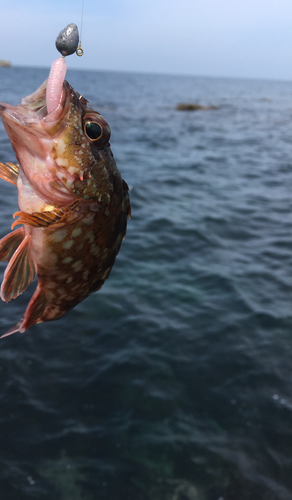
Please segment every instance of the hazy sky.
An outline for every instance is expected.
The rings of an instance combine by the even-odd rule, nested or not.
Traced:
[[[85,56],[78,58],[75,54],[67,58],[68,67],[95,69],[181,74],[266,78],[275,79],[292,79],[292,0],[102,0],[84,0],[84,10],[82,44]],[[1,0],[1,45],[0,58],[11,60],[13,65],[48,66],[59,56],[55,46],[56,35],[69,23],[74,22],[80,27],[82,0]]]

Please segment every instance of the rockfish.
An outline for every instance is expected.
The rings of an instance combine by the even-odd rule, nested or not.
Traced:
[[[24,332],[32,325],[61,317],[90,294],[100,289],[111,270],[126,232],[127,219],[130,215],[130,205],[127,185],[119,173],[109,144],[110,129],[105,119],[89,105],[88,101],[64,81],[59,103],[49,114],[46,105],[46,81],[32,94],[22,99],[20,104],[16,106],[0,103],[0,115],[14,150],[18,163],[0,164],[0,177],[17,186],[19,209],[14,215],[19,217],[11,226],[23,225],[0,240],[0,261],[8,261],[1,288],[1,299],[6,302],[19,296],[37,276],[38,284],[22,319],[3,336],[19,331]]]

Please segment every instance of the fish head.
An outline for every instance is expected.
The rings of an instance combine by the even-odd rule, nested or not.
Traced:
[[[0,102],[0,115],[16,155],[20,169],[28,182],[51,203],[60,204],[70,201],[76,197],[90,199],[95,196],[95,192],[107,199],[107,194],[112,188],[109,180],[113,170],[117,170],[110,148],[109,141],[111,132],[108,124],[104,118],[90,106],[89,102],[72,88],[68,82],[64,81],[63,87],[58,106],[50,113],[47,112],[46,99],[47,79],[37,90],[30,95],[22,99],[20,104],[15,106]]]

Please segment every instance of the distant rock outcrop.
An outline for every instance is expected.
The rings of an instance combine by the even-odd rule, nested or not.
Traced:
[[[10,67],[11,65],[10,61],[4,60],[0,60],[0,67]]]
[[[216,106],[212,105],[206,106],[195,103],[181,103],[176,106],[176,110],[183,111],[190,111],[209,110],[214,110],[218,109]]]

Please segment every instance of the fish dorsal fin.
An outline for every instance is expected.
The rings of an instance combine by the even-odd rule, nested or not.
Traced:
[[[29,237],[25,237],[13,254],[5,271],[1,289],[1,299],[6,302],[19,296],[26,289],[36,276],[36,267],[33,258],[32,258],[29,245],[30,239]]]
[[[24,232],[23,228],[20,228],[10,233],[4,237],[0,240],[0,261],[9,261],[16,250],[23,240],[24,238]]]

